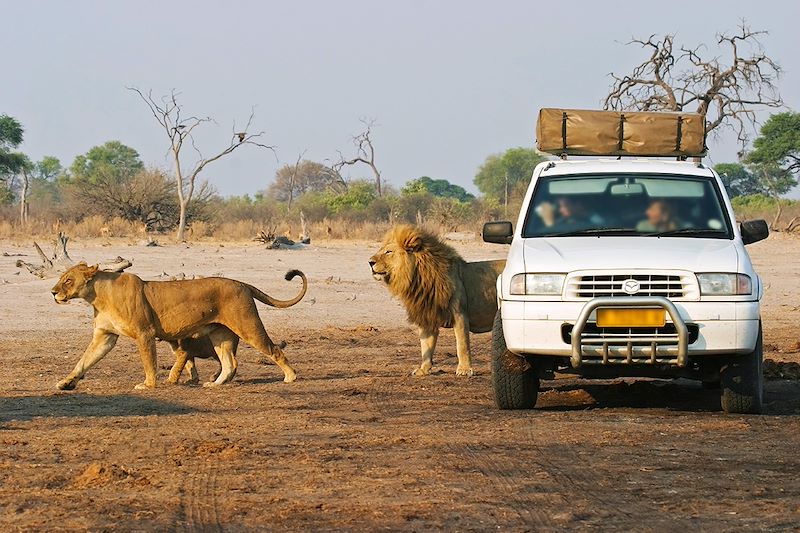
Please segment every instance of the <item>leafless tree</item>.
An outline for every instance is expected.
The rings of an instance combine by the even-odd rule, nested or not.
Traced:
[[[289,194],[287,204],[287,209],[290,210],[293,198],[293,193],[295,186],[297,176],[299,167],[303,157],[307,150],[303,150],[299,155],[293,168],[292,173],[290,178],[289,189]]]
[[[756,125],[756,110],[760,107],[779,108],[784,105],[776,85],[781,69],[775,61],[765,54],[759,38],[768,32],[753,31],[743,22],[736,34],[717,34],[717,46],[723,48],[729,59],[723,61],[720,56],[709,56],[705,46],[675,48],[674,34],[659,37],[652,35],[646,39],[633,39],[628,44],[639,45],[650,52],[650,57],[634,68],[630,74],[622,76],[612,73],[614,84],[604,102],[604,108],[617,110],[630,109],[648,111],[693,111],[706,115],[708,133],[720,127],[730,128],[735,132],[743,150],[749,139],[749,133]]]
[[[381,174],[375,162],[375,152],[372,137],[372,130],[375,125],[375,119],[359,119],[364,126],[364,130],[352,139],[356,149],[356,154],[353,158],[347,159],[339,152],[339,161],[331,167],[339,173],[344,166],[349,166],[361,163],[367,165],[371,170],[374,176],[377,195],[382,197],[382,189]]]
[[[230,144],[210,157],[204,157],[194,142],[193,132],[198,126],[212,121],[211,117],[184,116],[182,106],[178,101],[179,94],[173,90],[170,94],[159,99],[154,98],[151,90],[146,93],[135,87],[127,87],[134,92],[144,101],[170,141],[169,151],[173,160],[180,213],[176,237],[179,242],[184,240],[188,207],[194,195],[197,177],[207,165],[230,154],[242,146],[250,145],[274,151],[274,147],[263,144],[257,141],[265,132],[249,133],[254,115],[252,111],[244,128],[238,131],[234,123]],[[197,159],[188,171],[184,171],[181,151],[188,140],[197,155]]]

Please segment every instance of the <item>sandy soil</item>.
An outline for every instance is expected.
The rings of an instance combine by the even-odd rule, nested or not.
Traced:
[[[300,374],[297,383],[285,384],[277,367],[257,364],[258,353],[244,345],[235,382],[216,390],[162,384],[172,362],[167,345],[158,346],[162,382],[155,391],[132,391],[143,375],[132,341],[124,340],[71,392],[55,391],[55,383],[69,372],[91,337],[91,309],[81,302],[57,307],[48,292],[54,280],[40,281],[14,267],[15,253],[32,257],[30,245],[0,242],[0,296],[0,364],[9,370],[0,375],[0,528],[4,531],[108,530],[197,531],[451,530],[455,531],[660,530],[770,531],[800,528],[800,381],[768,381],[765,416],[727,416],[719,412],[718,394],[687,381],[619,380],[601,383],[566,379],[545,382],[535,411],[502,413],[493,407],[488,372],[489,335],[473,335],[477,377],[456,378],[453,332],[442,333],[437,362],[443,372],[420,380],[407,375],[418,362],[418,342],[400,307],[370,275],[366,261],[377,243],[322,243],[301,251],[267,251],[253,243],[173,245],[155,248],[123,243],[74,242],[70,250],[74,259],[105,260],[120,255],[134,260],[132,271],[147,279],[219,274],[248,281],[277,297],[291,297],[298,287],[281,277],[290,267],[305,270],[311,284],[306,300],[289,310],[259,309],[272,337],[289,343],[285,353]],[[763,305],[767,358],[800,362],[798,327],[800,240],[778,235],[749,249],[769,288]],[[504,257],[504,247],[473,243],[454,244],[468,259]],[[212,362],[199,361],[201,379],[213,372]]]

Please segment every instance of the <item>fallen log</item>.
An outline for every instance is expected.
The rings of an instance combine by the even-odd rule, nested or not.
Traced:
[[[53,255],[49,258],[43,251],[36,241],[34,241],[34,247],[42,262],[40,265],[33,264],[20,260],[15,261],[18,268],[25,268],[32,274],[42,279],[58,276],[63,272],[76,264],[69,255],[67,251],[67,245],[69,238],[65,233],[59,232],[54,247]],[[121,272],[133,265],[131,261],[118,256],[111,260],[98,264],[101,270],[112,272]]]

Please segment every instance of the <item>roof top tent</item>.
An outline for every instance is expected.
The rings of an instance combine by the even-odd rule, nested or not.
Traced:
[[[580,156],[594,156],[673,157],[683,160],[690,157],[701,158],[707,153],[705,116],[697,113],[663,112],[604,111],[548,108],[542,108],[539,113],[536,130],[537,148],[541,151],[565,158],[569,155]]]

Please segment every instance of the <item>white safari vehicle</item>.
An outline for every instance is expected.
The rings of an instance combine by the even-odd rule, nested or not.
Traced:
[[[484,225],[483,238],[488,242],[511,244],[505,269],[497,281],[498,310],[493,331],[492,371],[496,403],[503,409],[532,408],[536,402],[540,378],[559,372],[575,373],[591,379],[630,376],[695,378],[710,388],[721,388],[721,405],[725,412],[756,413],[761,411],[763,383],[760,305],[764,287],[752,264],[744,245],[766,238],[768,231],[765,221],[750,221],[738,225],[719,175],[699,162],[651,159],[563,160],[543,162],[535,169],[515,227],[511,222],[491,222]]]

